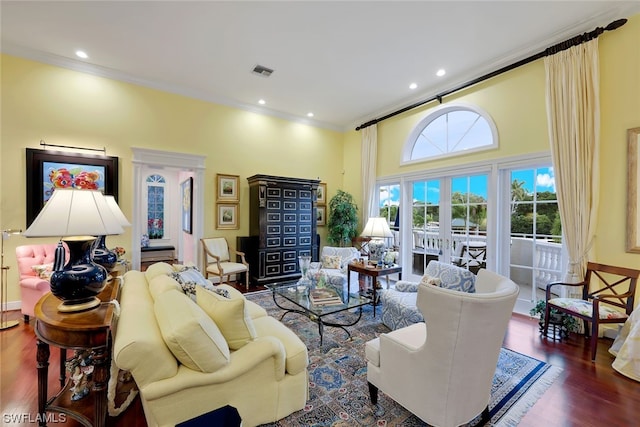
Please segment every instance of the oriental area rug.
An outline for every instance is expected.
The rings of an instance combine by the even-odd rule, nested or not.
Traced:
[[[274,423],[264,424],[263,427],[331,426],[335,427],[358,426],[427,426],[424,422],[380,391],[377,407],[370,404],[367,380],[367,366],[365,354],[365,343],[382,333],[389,332],[389,328],[381,323],[379,315],[373,318],[371,306],[366,306],[361,319],[356,325],[348,328],[351,335],[351,340],[341,328],[325,327],[323,343],[321,347],[317,324],[302,315],[290,313],[285,316],[283,323],[295,332],[307,346],[309,354],[309,398],[304,409]],[[515,426],[528,410],[551,385],[562,370],[522,354],[503,348],[500,353],[498,364],[494,377],[489,406],[490,420],[485,426]],[[283,311],[274,304],[271,290],[245,294],[245,297],[265,308],[270,315],[280,320]],[[479,426],[479,418],[471,422],[469,426]],[[341,315],[351,318],[357,314],[347,312]]]

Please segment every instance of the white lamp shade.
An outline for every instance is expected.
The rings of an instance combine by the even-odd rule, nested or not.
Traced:
[[[114,196],[110,195],[106,195],[105,197],[110,208],[111,208],[112,212],[122,227],[127,227],[131,226],[131,225],[115,200]]]
[[[100,191],[71,189],[56,189],[31,225],[22,235],[29,237],[59,237],[109,235],[122,234],[124,231],[119,221],[113,213],[104,195]]]
[[[365,237],[380,238],[392,238],[393,236],[387,222],[385,218],[381,217],[373,217],[369,218],[361,235],[361,236]]]

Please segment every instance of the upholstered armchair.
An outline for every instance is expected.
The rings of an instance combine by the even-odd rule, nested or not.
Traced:
[[[341,285],[346,288],[347,278],[348,264],[353,261],[359,259],[360,253],[356,247],[341,247],[323,246],[319,262],[312,262],[309,271],[312,275],[322,272],[330,279],[331,283],[335,286]],[[357,273],[352,272],[352,283],[358,283]],[[351,290],[346,291],[351,293]]]
[[[420,283],[417,294],[417,306],[426,320],[382,335],[366,343],[367,373],[372,404],[377,404],[378,389],[403,406],[430,425],[445,427],[462,425],[482,414],[485,419],[488,415],[488,406],[493,378],[504,337],[519,290],[518,286],[510,280],[487,270],[480,270],[477,277],[482,284],[473,294]]]
[[[217,238],[204,238],[200,239],[202,244],[203,252],[203,266],[202,273],[207,278],[211,275],[218,276],[222,284],[225,278],[229,280],[230,275],[235,275],[244,274],[245,278],[245,285],[248,292],[249,288],[249,265],[246,260],[244,253],[236,250],[230,249],[226,238],[221,237]],[[240,262],[231,261],[231,253],[240,258]]]
[[[396,283],[395,288],[379,290],[382,307],[382,322],[391,329],[395,330],[424,320],[422,315],[416,304],[419,283],[401,280]],[[456,290],[467,292],[475,292],[476,282],[483,280],[465,268],[438,261],[430,261],[425,271],[425,277],[432,277],[440,280],[441,286]],[[491,285],[487,286],[491,289]]]
[[[16,253],[18,269],[20,277],[21,303],[21,311],[24,317],[25,324],[29,322],[29,316],[35,316],[34,309],[37,302],[42,296],[50,291],[49,277],[52,271],[55,255],[57,244],[47,244],[25,245],[16,247]],[[70,252],[65,251],[66,255]]]

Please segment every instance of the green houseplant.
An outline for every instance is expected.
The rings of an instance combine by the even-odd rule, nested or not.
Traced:
[[[355,203],[352,195],[342,190],[338,190],[336,195],[332,197],[329,203],[328,232],[327,238],[329,243],[336,246],[351,246],[351,239],[357,235],[358,217],[358,209]]]
[[[579,324],[576,318],[572,316],[559,312],[555,309],[551,309],[550,314],[550,325],[558,325],[561,327],[560,332],[560,339],[567,337],[569,332],[579,332]],[[546,300],[538,300],[533,308],[529,312],[531,316],[539,317],[539,330],[541,334],[544,332],[544,320],[546,309]],[[558,338],[555,336],[551,336],[551,338]],[[554,334],[550,330],[550,334]]]

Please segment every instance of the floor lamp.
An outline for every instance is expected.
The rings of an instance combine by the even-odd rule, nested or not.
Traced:
[[[0,312],[1,310],[0,319],[0,330],[9,329],[19,324],[18,320],[6,321],[7,301],[7,275],[9,267],[4,265],[4,240],[13,234],[20,234],[22,230],[8,229],[2,231],[1,243],[0,246],[0,265],[1,269],[0,280]]]

